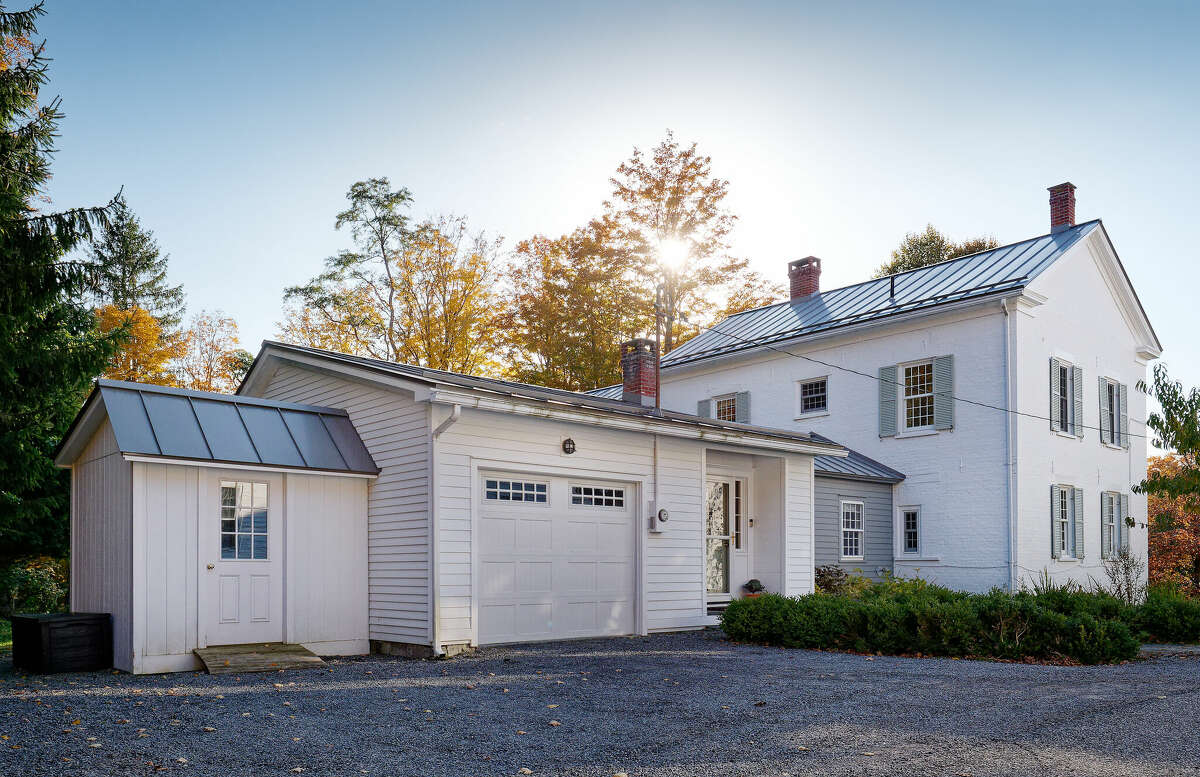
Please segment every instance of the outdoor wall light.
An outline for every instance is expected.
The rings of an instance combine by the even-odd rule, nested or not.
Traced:
[[[574,440],[570,438],[567,438],[562,441],[562,449],[564,453],[569,455],[576,452],[576,444]]]

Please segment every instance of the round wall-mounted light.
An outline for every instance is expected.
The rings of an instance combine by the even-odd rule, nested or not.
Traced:
[[[562,449],[564,453],[569,455],[575,453],[576,449],[576,444],[574,440],[570,438],[567,438],[562,441]]]

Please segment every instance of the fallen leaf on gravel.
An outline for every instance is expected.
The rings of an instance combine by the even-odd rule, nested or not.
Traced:
[[[867,751],[868,752],[863,752],[860,754],[864,756],[868,756],[872,757],[876,755],[876,753]]]
[[[799,751],[808,751],[809,749],[808,747],[802,746],[798,746],[797,749]]]
[[[253,714],[249,712],[245,712],[241,714],[244,717],[249,717]]]
[[[75,726],[80,725],[81,721],[80,719],[76,719],[71,722],[71,725]]]
[[[548,722],[550,726],[555,727],[561,726],[560,722],[556,720],[552,720]]]
[[[510,692],[508,688],[503,688],[502,691],[504,693],[508,693]]]
[[[183,757],[180,757],[176,759],[177,762],[186,764],[187,762],[188,764],[188,759],[187,759]]]
[[[560,705],[556,704],[549,704],[548,703],[547,708],[552,709],[556,708]]]
[[[529,775],[533,774],[532,770],[525,767],[521,767],[518,771],[519,774],[525,775]]]
[[[200,729],[204,732],[214,732],[217,730],[213,727],[209,726],[205,726]]]
[[[761,707],[766,706],[766,702],[761,700],[759,701],[754,702],[754,706],[759,707]]]
[[[294,737],[293,736],[292,741],[296,742],[300,741],[300,738],[296,737]]]
[[[117,719],[119,720],[115,720],[116,724],[128,724],[130,721],[127,719]]]
[[[518,735],[523,735],[527,733],[523,730],[517,730],[516,733]]]
[[[297,766],[297,767],[292,768],[290,771],[294,773],[299,773],[304,771],[304,767]]]
[[[85,738],[87,739],[85,740],[91,742],[97,740],[97,737],[93,736]]]
[[[91,748],[99,748],[102,746],[101,743],[97,742],[93,742],[88,745]]]
[[[614,773],[613,777],[628,777],[628,774],[625,772],[616,772],[618,773]]]

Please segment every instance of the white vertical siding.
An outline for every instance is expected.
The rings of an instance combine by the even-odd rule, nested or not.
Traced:
[[[114,666],[125,671],[133,670],[132,537],[132,467],[119,453],[110,423],[105,419],[72,467],[71,574],[71,608],[76,611],[112,613],[114,637]]]
[[[785,464],[786,476],[785,579],[787,596],[811,593],[814,589],[812,538],[812,457],[787,454]]]
[[[198,467],[134,462],[135,629],[135,672],[155,665],[155,657],[180,656],[186,657],[197,646],[198,506],[201,473]]]
[[[381,472],[368,489],[368,562],[370,638],[423,645],[431,644],[429,598],[430,551],[428,485],[430,447],[428,405],[416,403],[407,392],[371,386],[293,366],[283,366],[275,372],[261,395],[271,399],[344,408]]]
[[[288,473],[285,477],[286,507],[286,601],[288,641],[302,643],[319,653],[368,653],[367,480],[357,478]]]

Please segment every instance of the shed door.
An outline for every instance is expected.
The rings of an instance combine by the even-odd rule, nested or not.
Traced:
[[[201,562],[204,566],[205,603],[200,616],[206,620],[206,640],[208,645],[217,645],[283,641],[283,507],[282,479],[279,475],[246,471],[230,471],[207,479],[207,492],[200,502]]]
[[[478,643],[483,644],[629,634],[636,629],[636,493],[634,485],[585,479],[482,473],[480,480]]]

